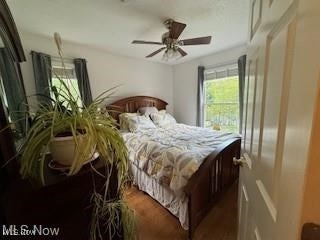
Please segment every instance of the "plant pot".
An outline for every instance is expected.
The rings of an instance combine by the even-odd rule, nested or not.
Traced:
[[[52,139],[49,146],[51,154],[53,160],[62,165],[67,166],[71,166],[75,160],[75,159],[79,157],[79,153],[77,151],[75,142],[73,136],[65,136],[68,134],[64,134],[61,136],[57,136]],[[79,146],[80,150],[82,145],[83,146],[88,142],[86,134],[81,134],[77,135],[77,139]],[[93,148],[89,155],[84,159],[88,160],[93,156],[95,149],[96,148]]]

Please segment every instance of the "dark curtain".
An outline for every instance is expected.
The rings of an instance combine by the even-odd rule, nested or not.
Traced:
[[[35,82],[37,97],[39,103],[43,105],[49,105],[52,103],[50,99],[50,89],[52,78],[51,56],[46,54],[33,51],[31,52],[32,58],[33,66]]]
[[[9,52],[6,48],[0,48],[0,68],[2,80],[8,107],[7,111],[11,119],[11,121],[14,125],[17,131],[16,133],[22,136],[15,136],[18,138],[24,136],[26,129],[26,114],[27,110],[26,99],[23,85],[19,78],[17,71],[12,58]]]
[[[74,59],[75,69],[77,79],[80,93],[82,100],[85,106],[91,105],[92,99],[90,84],[87,70],[86,61],[87,60],[83,59],[77,58],[79,59]]]
[[[205,68],[203,66],[199,66],[198,69],[198,78],[197,95],[197,123],[196,121],[197,126],[202,127],[203,127],[204,120],[203,119],[203,110],[204,112],[203,105],[204,97],[203,95],[204,91],[203,87],[204,83],[204,72]]]
[[[246,55],[242,55],[238,60],[238,64],[239,80],[239,106],[240,120],[239,124],[240,134],[242,131],[243,116],[244,106],[244,90],[245,84],[246,66]]]

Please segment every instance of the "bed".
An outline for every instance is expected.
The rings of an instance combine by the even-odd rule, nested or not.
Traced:
[[[222,141],[218,141],[212,152],[208,152],[195,171],[186,182],[180,185],[181,189],[176,184],[174,189],[171,184],[164,184],[156,178],[150,175],[147,171],[143,171],[141,167],[132,160],[130,162],[133,175],[133,182],[138,188],[151,196],[178,218],[183,228],[187,230],[191,240],[197,227],[210,209],[219,198],[238,178],[239,171],[238,166],[233,165],[233,158],[240,158],[240,152],[241,138],[237,135],[229,135]],[[165,110],[167,105],[165,101],[154,97],[144,96],[135,96],[119,100],[106,107],[109,112],[118,122],[120,113],[135,113],[140,107],[154,107],[160,110]],[[177,124],[173,129],[160,129],[155,133],[148,131],[144,132],[142,136],[135,136],[131,133],[123,133],[125,140],[135,137],[141,141],[145,136],[153,138],[156,135],[166,134],[173,130],[173,134],[180,129],[180,132],[196,130],[195,127],[188,126],[181,124]],[[205,134],[204,128],[203,133]]]

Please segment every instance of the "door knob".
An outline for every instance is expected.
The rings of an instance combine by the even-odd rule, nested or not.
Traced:
[[[234,157],[233,160],[233,164],[236,165],[243,166],[244,163],[246,163],[246,161],[244,157],[240,157],[240,159],[238,159]]]

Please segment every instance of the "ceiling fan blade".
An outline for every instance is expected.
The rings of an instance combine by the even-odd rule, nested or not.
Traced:
[[[133,43],[131,44],[152,44],[159,45],[163,45],[163,43],[159,42],[149,41],[135,40],[131,42]]]
[[[181,34],[186,26],[186,24],[177,22],[172,22],[172,23],[169,34],[170,38],[174,39],[178,39]]]
[[[202,37],[189,39],[185,39],[178,42],[182,45],[197,45],[206,44],[210,44],[211,40],[212,37],[210,36],[206,36],[208,37]]]
[[[148,58],[152,57],[157,54],[164,50],[165,49],[167,48],[165,47],[163,47],[150,54],[145,57]]]
[[[177,47],[177,50],[181,55],[183,57],[187,55],[188,55],[183,49],[179,47],[178,49]]]

